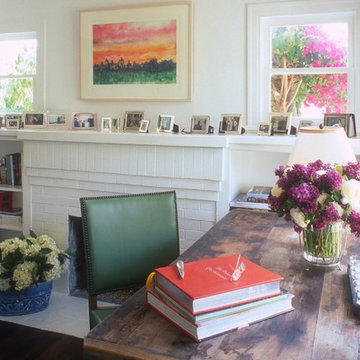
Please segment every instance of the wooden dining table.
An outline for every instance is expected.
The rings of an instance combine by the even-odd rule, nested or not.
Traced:
[[[179,257],[186,262],[229,254],[240,254],[283,277],[282,287],[295,295],[292,301],[294,311],[252,324],[247,327],[224,333],[198,343],[153,310],[146,303],[145,288],[141,289],[116,311],[88,333],[84,340],[84,358],[89,359],[140,359],[153,360],[167,359],[266,360],[277,359],[296,360],[360,360],[360,319],[357,315],[351,300],[347,269],[350,254],[359,254],[359,239],[347,235],[346,249],[341,262],[341,266],[330,269],[310,266],[304,261],[298,235],[293,229],[291,223],[287,223],[273,212],[241,209],[233,209],[227,214],[193,245]]]

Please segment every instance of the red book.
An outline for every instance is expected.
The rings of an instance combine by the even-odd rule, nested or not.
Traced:
[[[176,301],[193,314],[201,313],[239,304],[244,302],[256,300],[266,297],[281,294],[280,282],[283,278],[245,258],[236,254],[191,262],[185,263],[184,268],[185,275],[183,279],[179,274],[176,265],[171,265],[155,269],[155,284]],[[232,276],[236,268],[241,268],[241,265],[245,270],[241,272],[241,276],[237,279]]]

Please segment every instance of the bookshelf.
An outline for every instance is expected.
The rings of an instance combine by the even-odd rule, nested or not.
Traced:
[[[0,158],[8,154],[18,153],[22,153],[23,150],[22,141],[17,140],[17,132],[11,130],[0,128]],[[3,232],[3,230],[21,232],[23,231],[22,217],[17,215],[11,215],[5,214],[0,211],[0,232]],[[16,185],[0,184],[0,191],[12,192],[12,204],[13,208],[23,208],[23,191],[22,186]]]

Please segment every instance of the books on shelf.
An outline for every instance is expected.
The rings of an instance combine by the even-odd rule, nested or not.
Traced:
[[[241,264],[245,269],[238,280],[233,280],[232,275],[237,267],[239,262],[239,254],[230,255],[190,262],[184,264],[185,277],[181,279],[175,265],[171,265],[155,269],[155,285],[186,309],[193,314],[211,311],[267,297],[281,294],[280,285],[281,277],[266,269],[243,257],[240,260]]]
[[[267,202],[268,196],[272,189],[272,187],[264,186],[254,186],[246,192],[246,200],[250,202],[268,203]]]
[[[175,307],[168,302],[164,301],[162,297],[152,290],[147,290],[147,303],[156,311],[185,332],[197,341],[220,334],[228,331],[245,327],[253,323],[293,310],[291,302],[293,295],[287,292],[282,293],[269,299],[257,301],[253,303],[249,303],[225,314],[217,314],[217,312],[206,314],[201,321],[194,321],[185,316]]]
[[[4,184],[14,186],[21,186],[21,153],[15,153],[11,154],[8,154],[2,157],[0,161],[0,168],[1,166],[0,177],[1,183]]]
[[[264,202],[251,202],[247,200],[247,194],[245,193],[241,193],[235,198],[230,202],[230,207],[235,208],[242,208],[253,209],[266,210],[270,210],[270,208],[267,202],[263,203]]]

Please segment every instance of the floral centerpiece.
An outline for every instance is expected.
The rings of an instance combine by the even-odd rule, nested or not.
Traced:
[[[30,232],[31,237],[14,238],[5,240],[0,243],[0,290],[10,290],[19,292],[33,285],[37,285],[43,282],[47,282],[60,277],[61,273],[67,268],[69,255],[68,250],[64,251],[60,250],[53,239],[47,235],[36,236],[33,232]]]
[[[268,199],[270,208],[277,212],[279,216],[284,216],[285,220],[293,222],[295,231],[302,235],[304,246],[304,259],[320,264],[327,265],[340,262],[342,247],[339,231],[342,226],[347,226],[355,236],[360,236],[360,164],[350,162],[345,166],[333,165],[318,160],[307,165],[296,164],[292,166],[282,166],[275,170],[278,180],[272,189]]]

